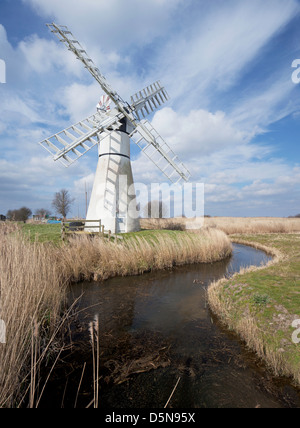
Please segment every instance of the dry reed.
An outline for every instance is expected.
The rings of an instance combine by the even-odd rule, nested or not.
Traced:
[[[210,263],[224,259],[232,254],[232,245],[229,239],[223,232],[213,229],[204,229],[196,233],[180,233],[175,236],[163,235],[157,235],[152,238],[138,237],[130,239],[120,243],[111,242],[98,238],[91,239],[86,236],[81,236],[71,239],[69,244],[65,246],[61,254],[61,260],[65,274],[74,281],[84,280],[104,280],[111,277],[120,276],[138,275],[148,271],[170,268],[180,265],[198,263]]]
[[[93,384],[94,398],[93,400],[94,408],[98,408],[99,404],[99,385],[100,375],[99,377],[100,369],[100,330],[99,317],[100,316],[96,315],[93,322],[90,322],[89,326],[91,346],[92,346],[93,366]]]
[[[14,407],[24,404],[23,397],[29,397],[29,405],[33,407],[38,405],[40,398],[36,393],[39,381],[39,366],[55,335],[61,322],[60,311],[66,289],[66,284],[84,279],[104,280],[114,276],[136,275],[151,270],[170,268],[175,265],[201,262],[206,263],[223,259],[232,254],[232,244],[223,232],[216,230],[203,230],[198,233],[178,233],[174,236],[164,235],[156,235],[151,238],[132,238],[120,243],[112,242],[99,238],[93,238],[82,236],[70,240],[70,242],[59,247],[49,244],[31,243],[12,225],[2,224],[0,228],[0,302],[0,319],[4,321],[6,328],[6,344],[0,344],[0,407]],[[98,393],[94,402],[98,402]]]
[[[47,247],[39,244],[29,244],[13,226],[0,225],[0,297],[1,301],[0,318],[4,321],[6,328],[6,344],[0,344],[0,408],[16,406],[21,393],[22,395],[31,375],[31,386],[36,383],[37,370],[36,365],[40,351],[39,347],[45,346],[38,337],[42,328],[51,334],[58,319],[59,309],[63,300],[64,290],[62,286],[62,278],[59,268],[55,262],[52,252],[47,250]],[[30,393],[31,405],[36,395],[32,389]],[[22,382],[26,377],[26,382]]]
[[[170,219],[142,219],[141,224],[144,229],[174,229],[178,228],[185,229],[200,229],[202,226],[210,228],[216,228],[224,232],[229,235],[234,234],[254,234],[277,233],[296,233],[300,232],[300,218],[249,218],[219,217],[202,218],[196,218],[191,219],[181,218],[174,218],[170,224]]]
[[[221,217],[219,218],[205,218],[205,226],[218,228],[228,234],[255,234],[278,233],[289,233],[300,232],[300,218],[233,218]]]

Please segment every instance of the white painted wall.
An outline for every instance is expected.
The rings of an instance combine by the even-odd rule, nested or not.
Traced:
[[[122,233],[136,231],[140,230],[140,226],[136,211],[136,195],[132,190],[128,196],[128,187],[133,186],[133,178],[130,157],[130,140],[128,135],[123,132],[116,131],[111,133],[101,140],[99,147],[99,159],[93,188],[86,220],[101,220],[106,230],[111,230],[112,233]],[[92,229],[87,229],[91,231],[97,231]]]

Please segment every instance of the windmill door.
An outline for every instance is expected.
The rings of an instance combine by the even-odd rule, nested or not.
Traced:
[[[116,234],[117,233],[125,233],[126,231],[126,217],[124,217],[118,216],[116,220],[117,220]]]

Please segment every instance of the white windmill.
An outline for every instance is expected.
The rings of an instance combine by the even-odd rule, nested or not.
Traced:
[[[53,23],[47,24],[50,29],[83,64],[100,85],[105,94],[97,106],[97,113],[66,129],[46,139],[40,143],[53,157],[54,161],[60,160],[67,168],[95,146],[98,146],[98,164],[86,220],[100,220],[105,227],[113,233],[119,233],[135,231],[139,230],[139,221],[136,215],[136,201],[130,157],[130,140],[133,136],[134,142],[151,161],[174,183],[190,180],[190,173],[145,117],[146,114],[150,114],[168,99],[168,94],[158,81],[132,96],[130,104],[124,101],[112,88],[80,44],[66,26],[59,26]],[[109,108],[113,102],[115,107]]]

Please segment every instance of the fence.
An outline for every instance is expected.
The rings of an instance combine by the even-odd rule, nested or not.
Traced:
[[[102,224],[101,220],[96,220],[75,219],[71,220],[63,220],[61,223],[61,235],[63,242],[68,235],[80,234],[97,235],[102,237],[106,237],[110,240],[113,239],[117,242],[119,238],[120,240],[124,239],[116,234],[112,234],[111,230],[105,230],[105,228]],[[94,229],[91,231],[87,230],[89,229]]]

